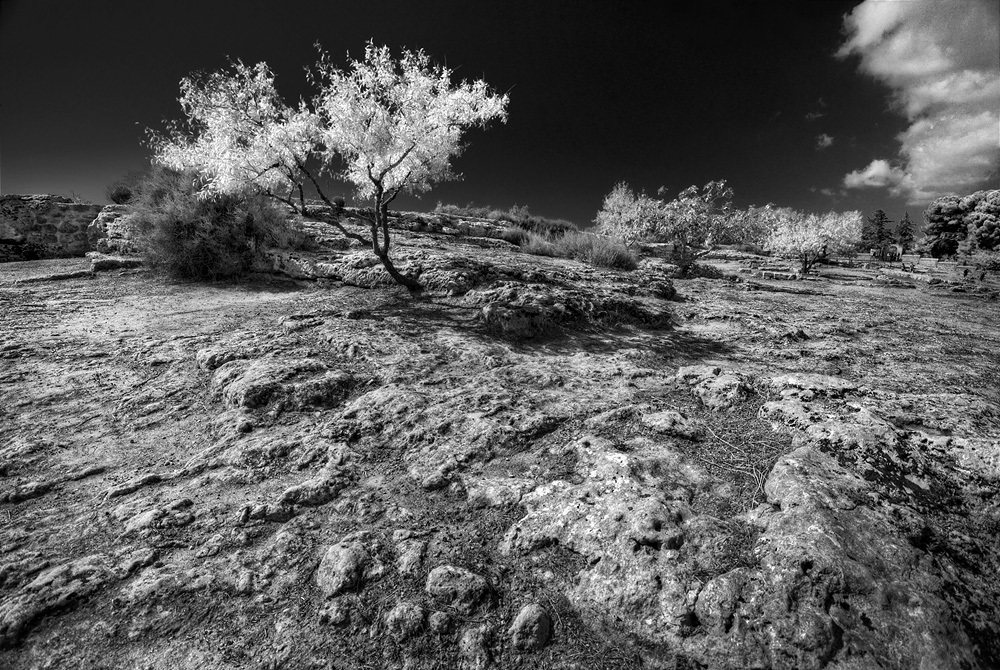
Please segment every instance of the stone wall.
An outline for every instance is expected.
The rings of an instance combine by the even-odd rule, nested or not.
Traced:
[[[28,260],[36,258],[52,258],[82,256],[92,248],[88,228],[103,208],[102,205],[74,203],[71,199],[54,195],[0,195],[0,260]]]

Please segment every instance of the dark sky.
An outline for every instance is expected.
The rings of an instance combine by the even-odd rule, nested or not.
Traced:
[[[308,93],[303,68],[315,61],[317,40],[343,65],[347,54],[361,58],[367,39],[393,47],[422,48],[462,78],[481,78],[510,96],[509,122],[469,133],[467,151],[456,163],[465,180],[439,185],[419,200],[400,199],[399,208],[430,209],[437,201],[504,206],[527,204],[533,212],[588,225],[605,195],[618,180],[651,192],[664,185],[671,192],[724,177],[735,190],[738,206],[771,202],[814,211],[885,208],[894,220],[906,209],[919,220],[920,203],[880,183],[847,190],[844,176],[880,158],[898,159],[901,134],[913,121],[891,105],[891,85],[860,70],[861,56],[834,57],[845,41],[844,18],[858,2],[747,2],[636,3],[573,1],[338,2],[173,0],[160,3],[74,0],[3,0],[0,11],[0,174],[2,193],[75,193],[94,202],[105,202],[105,186],[121,175],[142,166],[149,153],[143,145],[144,127],[163,128],[163,119],[179,118],[178,81],[192,71],[220,69],[230,56],[251,64],[264,59],[276,74],[279,89],[291,102]]]

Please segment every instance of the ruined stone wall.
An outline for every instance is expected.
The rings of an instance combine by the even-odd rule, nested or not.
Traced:
[[[81,256],[91,249],[88,227],[103,209],[103,205],[74,203],[70,198],[52,195],[0,195],[0,260],[29,260],[33,258],[51,258]]]

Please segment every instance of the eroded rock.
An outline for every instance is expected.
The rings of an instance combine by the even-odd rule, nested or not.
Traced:
[[[481,605],[488,604],[491,592],[489,585],[484,578],[464,568],[447,565],[435,567],[428,575],[425,586],[425,591],[431,596],[445,600],[462,612],[468,614],[475,610]]]
[[[532,603],[524,606],[518,613],[508,631],[511,645],[515,650],[528,652],[540,649],[548,642],[552,631],[552,625],[551,618],[542,606],[536,603]]]

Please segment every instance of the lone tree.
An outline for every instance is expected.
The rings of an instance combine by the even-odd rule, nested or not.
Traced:
[[[915,237],[914,233],[915,227],[908,213],[905,211],[903,216],[898,222],[895,228],[895,239],[901,246],[904,253],[913,247]]]
[[[662,214],[662,202],[643,193],[636,194],[624,181],[617,184],[605,198],[601,209],[596,216],[597,232],[620,239],[630,247],[645,239],[652,238]]]
[[[858,211],[840,213],[832,212],[822,215],[811,214],[807,215],[788,209],[777,210],[776,224],[765,243],[765,247],[779,256],[795,258],[800,262],[801,273],[805,274],[818,262],[830,254],[845,253],[856,248],[861,236],[864,216]]]
[[[265,62],[251,67],[236,60],[227,71],[192,75],[182,80],[180,101],[187,123],[170,127],[166,135],[153,134],[154,161],[175,169],[195,169],[200,175],[199,191],[205,195],[263,193],[309,217],[305,195],[308,186],[334,211],[340,209],[324,192],[319,179],[326,174],[353,184],[357,197],[373,202],[371,213],[362,214],[369,222],[369,236],[349,231],[335,217],[331,222],[344,235],[370,247],[392,279],[414,292],[422,287],[416,279],[400,273],[390,259],[389,204],[402,193],[420,194],[429,190],[434,183],[460,177],[451,170],[451,159],[462,152],[461,138],[464,130],[498,119],[505,122],[508,96],[493,94],[482,80],[452,84],[450,69],[432,64],[424,51],[404,51],[399,61],[392,58],[389,48],[367,44],[364,61],[350,60],[348,70],[337,69],[323,50],[309,80],[318,90],[312,100],[293,108],[284,103],[276,91],[273,74]]]

